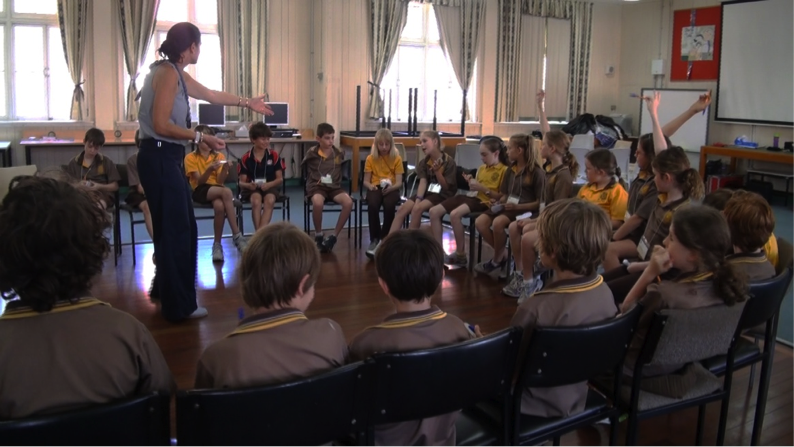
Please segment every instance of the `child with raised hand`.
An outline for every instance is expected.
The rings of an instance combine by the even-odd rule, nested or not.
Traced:
[[[236,212],[233,201],[233,192],[224,183],[229,172],[229,166],[224,155],[213,149],[205,141],[200,141],[193,151],[186,155],[184,159],[185,173],[193,190],[192,200],[200,204],[212,204],[214,211],[214,238],[212,250],[212,262],[223,262],[224,256],[221,241],[224,224],[224,220],[228,220],[233,236],[234,245],[241,253],[245,248],[246,242],[237,225]],[[214,130],[206,125],[198,125],[195,130],[205,135],[215,136]]]
[[[622,226],[616,232],[611,243],[604,262],[605,271],[609,271],[620,267],[620,258],[637,257],[641,260],[645,261],[655,245],[661,244],[668,232],[673,215],[680,207],[689,204],[692,199],[699,199],[703,197],[704,187],[698,172],[691,168],[688,157],[680,147],[674,146],[655,156],[652,164],[653,182],[658,193],[653,207],[648,215],[642,235],[635,246],[632,239],[624,239],[627,235]]]
[[[464,322],[432,305],[431,299],[439,288],[444,276],[444,254],[442,246],[423,230],[399,230],[391,233],[383,241],[375,256],[375,264],[380,286],[394,306],[396,312],[377,325],[367,328],[355,337],[350,345],[351,361],[363,360],[376,353],[389,352],[405,352],[451,345],[474,338]],[[455,421],[459,412],[452,413],[418,420],[375,426],[375,445],[455,445]],[[475,326],[475,335],[480,329]]]
[[[537,222],[538,248],[542,264],[553,271],[553,281],[531,299],[521,303],[511,321],[511,325],[524,327],[523,351],[528,343],[531,330],[536,326],[573,326],[593,323],[612,318],[618,313],[611,292],[596,271],[606,250],[611,231],[611,222],[605,212],[596,205],[576,199],[557,200],[541,212]],[[522,414],[546,417],[565,417],[581,412],[584,408],[587,395],[587,382],[551,388],[530,388],[523,390],[521,409]]]
[[[241,321],[232,333],[208,347],[199,359],[195,384],[195,388],[241,388],[285,382],[318,374],[345,364],[349,354],[342,329],[337,323],[326,318],[308,319],[304,314],[315,297],[315,285],[321,269],[320,254],[312,238],[289,222],[279,222],[263,228],[252,237],[249,246],[243,254],[239,270],[240,285],[243,300],[255,313]]]
[[[541,200],[540,211],[546,206],[557,201],[570,198],[572,192],[573,180],[577,176],[579,167],[577,160],[569,151],[570,137],[562,131],[546,131],[541,149],[541,156],[547,161],[546,182],[543,196]],[[537,235],[533,234],[537,219],[527,218],[511,223],[508,229],[515,264],[515,268],[507,286],[502,289],[503,294],[516,298],[520,297],[526,286],[538,288],[543,285],[540,280],[533,282],[524,280],[532,280],[533,269],[527,266],[534,266],[536,258],[534,243],[537,239]],[[525,292],[531,294],[534,290]],[[524,250],[525,245],[528,249]]]
[[[475,226],[487,244],[494,248],[494,254],[492,259],[474,266],[475,271],[492,276],[500,274],[507,263],[506,249],[507,237],[506,231],[509,226],[519,215],[529,212],[535,213],[539,211],[541,200],[545,186],[546,175],[543,169],[538,163],[537,153],[534,147],[534,137],[524,134],[515,134],[508,141],[508,157],[511,165],[506,171],[500,187],[501,196],[499,200],[491,200],[492,207],[476,219]]]
[[[305,192],[307,197],[312,203],[312,218],[315,230],[315,242],[321,253],[327,253],[332,251],[345,224],[348,220],[353,207],[353,199],[341,188],[342,176],[342,162],[345,154],[338,148],[334,146],[335,130],[330,123],[321,123],[317,125],[316,136],[318,145],[310,149],[306,154],[302,163],[306,168],[307,175]],[[324,238],[322,226],[323,208],[326,200],[331,200],[340,205],[342,209],[339,214],[336,225],[332,234]]]
[[[732,246],[730,233],[726,220],[717,210],[703,206],[689,206],[674,214],[669,233],[662,246],[655,246],[650,262],[628,295],[621,308],[624,313],[639,302],[643,307],[642,314],[626,360],[627,366],[632,367],[644,342],[651,321],[655,312],[665,309],[695,309],[721,305],[732,306],[745,300],[747,289],[746,279],[725,259]],[[647,384],[655,394],[674,396],[686,391],[692,384],[692,368],[681,370],[685,365],[664,365],[648,375],[666,376],[661,380],[655,380]],[[676,272],[671,279],[658,279]]]
[[[377,131],[374,139],[375,149],[366,159],[364,171],[363,185],[366,191],[366,195],[370,233],[370,245],[366,252],[367,257],[372,259],[381,240],[387,236],[395,219],[396,207],[400,199],[400,191],[403,181],[404,169],[403,162],[394,143],[393,135],[389,129],[382,128]],[[379,212],[383,207],[384,220],[381,228]]]
[[[450,265],[465,266],[468,262],[465,250],[465,232],[461,219],[470,213],[488,211],[491,200],[499,200],[502,195],[499,191],[508,164],[507,149],[501,139],[497,137],[484,137],[481,142],[479,150],[483,164],[477,170],[476,177],[467,174],[463,175],[469,184],[470,192],[466,195],[457,195],[450,198],[430,209],[431,228],[434,238],[442,244],[442,217],[449,213],[457,248],[454,253],[446,256],[445,263]]]
[[[717,209],[719,211],[723,211],[734,195],[741,195],[747,192],[740,189],[736,191],[726,188],[722,188],[706,195],[703,201],[703,205]],[[770,264],[777,269],[779,259],[777,239],[774,233],[771,233],[763,246],[763,251]],[[765,224],[759,225],[764,226]]]
[[[407,215],[411,216],[409,229],[419,229],[421,222],[422,213],[441,203],[445,200],[455,195],[457,188],[456,176],[457,168],[454,159],[444,152],[439,133],[432,130],[424,130],[420,136],[420,146],[425,155],[415,168],[419,182],[416,190],[416,194],[409,198],[399,209],[390,230],[392,232],[400,230]]]

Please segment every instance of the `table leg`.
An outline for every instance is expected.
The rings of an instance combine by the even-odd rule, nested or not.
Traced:
[[[30,165],[32,164],[31,155],[31,150],[30,146],[26,146],[25,148],[26,158],[26,165]]]
[[[737,159],[733,157],[731,157],[730,160],[730,174],[734,174],[736,173]]]
[[[705,152],[704,148],[701,148],[699,166],[699,174],[701,178],[705,180],[706,167],[707,159],[707,152]]]

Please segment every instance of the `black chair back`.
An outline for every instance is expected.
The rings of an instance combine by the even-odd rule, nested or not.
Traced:
[[[118,184],[119,187],[128,187],[129,183],[127,165],[125,164],[117,164],[116,167],[120,177]]]
[[[794,267],[794,248],[791,243],[787,240],[782,238],[777,238],[778,250],[778,261],[776,269],[776,273],[780,274],[788,267]]]
[[[773,278],[763,281],[758,281],[750,283],[749,290],[750,299],[746,301],[739,325],[739,329],[743,331],[765,323],[774,317],[778,312],[792,279],[792,268],[787,267],[780,274]]]
[[[170,445],[170,395],[155,394],[137,397],[113,403],[93,406],[83,409],[17,420],[0,421],[0,442],[4,445]]]
[[[365,424],[361,416],[369,378],[371,366],[360,362],[341,367],[320,375],[283,384],[257,388],[237,389],[180,391],[177,395],[177,438],[181,445],[317,445],[328,443],[351,433],[363,432]]]
[[[456,166],[456,181],[458,190],[465,190],[467,191],[471,189],[468,182],[463,176],[463,174],[467,174],[472,176],[476,176],[477,169],[467,169],[461,166]]]
[[[635,330],[641,311],[641,306],[634,306],[629,312],[611,319],[593,324],[565,327],[536,327],[533,331],[524,357],[521,364],[517,389],[523,389],[527,387],[553,387],[583,382],[605,373],[620,370]]]
[[[373,358],[376,369],[376,383],[371,400],[371,410],[368,422],[372,425],[420,419],[449,413],[495,397],[506,396],[510,389],[522,331],[520,328],[507,328],[491,335],[450,346],[404,353],[376,354]]]

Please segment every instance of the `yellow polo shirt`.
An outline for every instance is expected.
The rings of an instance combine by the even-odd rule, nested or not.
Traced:
[[[207,167],[217,160],[225,160],[225,156],[220,152],[210,153],[206,159],[199,153],[195,152],[191,152],[184,157],[185,173],[189,180],[192,189],[195,189],[198,185],[197,181],[191,176],[191,172],[197,172],[200,177],[207,169]],[[224,167],[222,166],[211,173],[206,182],[206,184],[219,186],[221,185],[217,180],[218,171]]]
[[[767,242],[764,246],[763,249],[769,262],[777,269],[779,257],[778,250],[778,246],[776,237],[773,233]]]
[[[401,158],[398,154],[394,157],[384,157],[380,156],[376,159],[373,155],[368,155],[365,164],[364,173],[371,173],[371,179],[370,183],[374,185],[378,185],[382,179],[389,179],[394,185],[396,182],[396,174],[404,174],[403,163]]]
[[[615,183],[602,189],[597,189],[596,183],[590,183],[582,187],[579,191],[577,197],[595,204],[605,210],[612,220],[619,221],[624,221],[628,203],[628,194],[625,190],[619,183]]]
[[[498,163],[493,166],[483,165],[477,170],[476,177],[477,182],[492,192],[498,192],[506,171],[508,167],[501,163]],[[490,203],[490,198],[483,192],[478,192],[477,198],[486,204]]]

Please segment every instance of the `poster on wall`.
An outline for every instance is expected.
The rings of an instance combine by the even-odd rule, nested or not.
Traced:
[[[679,10],[674,12],[671,72],[671,81],[691,81],[716,80],[719,72],[719,39],[721,19],[721,6]]]

